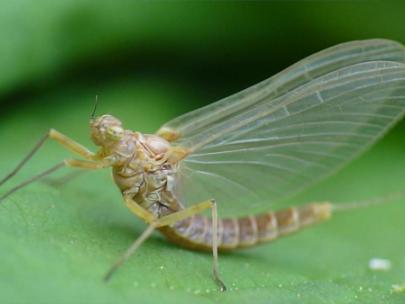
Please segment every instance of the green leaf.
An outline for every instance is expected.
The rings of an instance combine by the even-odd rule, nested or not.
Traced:
[[[188,251],[169,243],[158,234],[153,235],[115,276],[109,284],[102,283],[102,277],[112,264],[146,227],[123,206],[119,192],[111,180],[108,170],[82,174],[77,179],[59,187],[52,186],[46,181],[36,183],[7,198],[0,206],[0,303],[9,303],[256,303],[405,303],[405,294],[393,293],[391,285],[405,283],[404,230],[405,200],[372,208],[353,211],[338,215],[330,221],[287,238],[255,248],[220,255],[220,270],[229,290],[221,294],[211,278],[211,258],[210,254]],[[87,119],[91,109],[92,92],[79,87],[70,87],[60,92],[37,98],[35,103],[13,113],[1,122],[0,133],[3,144],[0,160],[2,176],[12,168],[49,127],[53,127],[75,138],[87,146],[91,146],[87,133]],[[374,148],[337,175],[297,198],[295,202],[319,200],[348,201],[373,197],[404,189],[405,168],[403,126],[394,130]],[[183,102],[197,97],[186,89],[164,84],[160,81],[130,81],[111,85],[103,90],[99,111],[121,116],[127,128],[151,133],[164,121],[186,110]],[[48,143],[20,174],[0,189],[0,193],[21,181],[50,166],[69,154],[54,143]],[[392,262],[392,269],[386,272],[375,272],[367,268],[369,260],[375,257],[387,258]]]

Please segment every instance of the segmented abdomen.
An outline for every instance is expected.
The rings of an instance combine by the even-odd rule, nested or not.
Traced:
[[[315,203],[298,207],[293,207],[278,211],[265,213],[260,215],[237,218],[220,219],[218,225],[218,238],[219,250],[225,251],[245,247],[253,246],[257,244],[274,240],[281,236],[286,235],[299,230],[307,226],[317,223],[330,217],[331,213],[331,203]],[[171,241],[185,247],[198,250],[211,250],[212,240],[212,222],[210,218],[198,215],[179,222],[169,227],[168,226],[160,228],[160,231]]]

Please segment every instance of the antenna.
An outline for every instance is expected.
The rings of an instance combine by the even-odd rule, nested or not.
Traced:
[[[98,95],[95,96],[95,101],[94,105],[93,110],[90,116],[90,119],[94,119],[95,117],[96,112],[98,104]]]

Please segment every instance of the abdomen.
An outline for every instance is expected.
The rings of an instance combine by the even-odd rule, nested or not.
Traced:
[[[297,231],[303,228],[329,218],[331,214],[331,204],[327,203],[319,203],[317,204],[311,204],[298,207],[294,207],[274,212],[270,212],[248,217],[220,219],[218,225],[218,238],[219,250],[223,251],[252,246],[261,243],[268,242]],[[197,250],[211,250],[212,238],[212,222],[210,218],[198,215],[194,216],[173,225],[160,228],[160,230],[168,239],[177,244],[184,247]]]

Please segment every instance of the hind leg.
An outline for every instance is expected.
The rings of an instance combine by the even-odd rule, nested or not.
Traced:
[[[213,269],[212,267],[214,281],[217,283],[221,291],[225,291],[226,287],[219,275],[218,266],[218,219],[216,203],[214,200],[208,200],[179,211],[160,218],[155,218],[154,215],[140,206],[128,196],[124,196],[124,200],[128,208],[136,215],[144,220],[149,226],[136,240],[127,250],[123,255],[113,266],[108,272],[104,278],[104,279],[108,281],[116,270],[126,262],[129,258],[139,247],[152,233],[157,228],[170,225],[202,212],[207,209],[211,208],[212,218],[212,226],[213,240],[212,244],[213,262]]]

